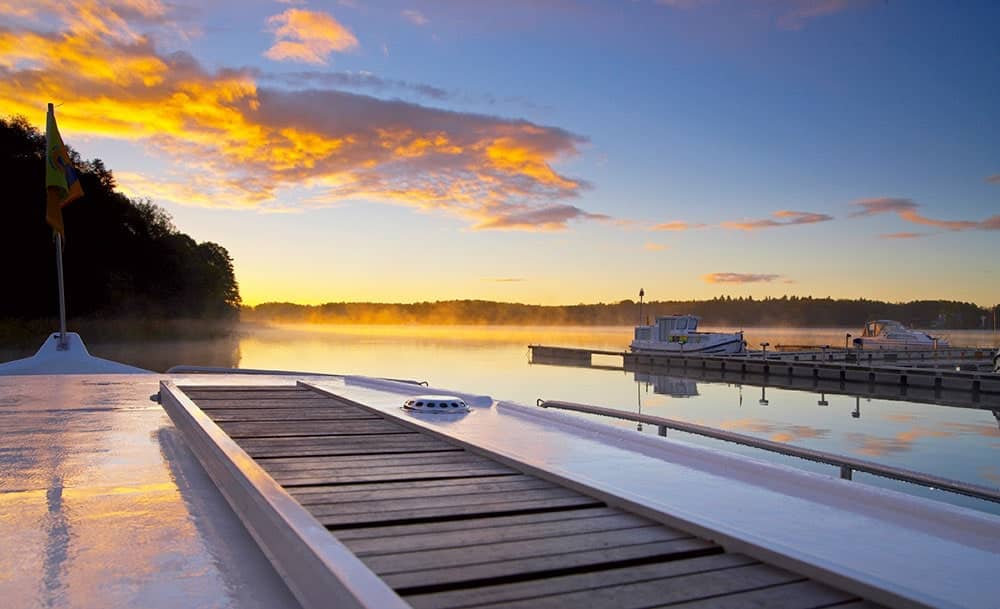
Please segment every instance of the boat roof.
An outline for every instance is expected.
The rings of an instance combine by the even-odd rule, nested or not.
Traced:
[[[672,319],[689,318],[693,318],[700,321],[702,319],[700,316],[693,314],[670,314],[666,315],[660,315],[656,317],[657,320],[664,319]]]
[[[19,552],[0,554],[0,573],[9,574],[4,586],[15,605],[196,606],[284,607],[297,604],[188,449],[190,441],[149,397],[164,379],[178,385],[224,385],[305,386],[331,392],[500,460],[561,479],[574,488],[591,488],[685,530],[697,530],[723,544],[807,567],[807,576],[859,583],[888,592],[889,598],[915,606],[992,608],[1000,592],[1000,517],[963,508],[678,441],[647,436],[565,414],[463,392],[360,377],[216,374],[138,375],[0,376],[0,416],[4,421],[3,486],[0,495],[0,538]],[[400,409],[404,398],[424,394],[458,395],[474,408],[470,414],[458,418],[409,414]]]

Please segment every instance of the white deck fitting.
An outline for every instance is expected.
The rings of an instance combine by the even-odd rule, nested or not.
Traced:
[[[160,406],[148,398],[158,390],[159,375],[112,375],[0,376],[0,606],[9,609],[36,607],[75,607],[172,609],[176,607],[266,609],[299,606],[191,453],[185,441]]]
[[[148,374],[150,371],[90,355],[78,333],[67,332],[65,348],[59,349],[59,333],[52,333],[33,356],[0,364],[0,376],[9,375],[119,374]]]
[[[442,418],[405,413],[400,409],[403,386],[387,383],[381,392],[376,381],[359,384],[324,379],[309,384],[374,407],[379,411],[535,469],[621,498],[626,503],[668,516],[666,522],[701,534],[722,544],[894,606],[957,607],[996,609],[1000,591],[1000,517],[900,493],[696,446],[645,436],[560,413],[507,403],[488,408],[475,408],[467,416]],[[433,388],[413,387],[412,394],[439,391]]]

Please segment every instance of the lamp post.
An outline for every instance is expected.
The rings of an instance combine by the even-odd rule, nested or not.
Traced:
[[[764,342],[760,343],[760,345],[763,349],[763,359],[766,360],[767,358],[767,347],[769,346],[769,342]]]
[[[847,333],[845,339],[845,350],[850,348],[849,347],[849,342],[852,336],[850,333]]]
[[[640,326],[644,325],[643,322],[643,317],[642,310],[643,304],[644,290],[640,287],[639,296],[639,321],[638,325]]]

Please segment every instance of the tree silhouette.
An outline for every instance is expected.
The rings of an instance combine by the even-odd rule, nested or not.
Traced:
[[[64,255],[67,306],[69,317],[189,319],[194,318],[231,319],[238,317],[241,301],[231,258],[223,246],[210,242],[198,243],[176,229],[166,211],[147,200],[133,200],[117,191],[114,176],[100,159],[85,161],[73,150],[69,152],[79,171],[85,196],[63,209],[67,233]],[[0,318],[31,319],[54,318],[58,313],[57,290],[52,229],[45,222],[45,195],[44,175],[45,137],[20,116],[8,119],[0,118],[0,182],[4,194],[0,212],[0,255],[6,263],[4,298],[0,299]]]

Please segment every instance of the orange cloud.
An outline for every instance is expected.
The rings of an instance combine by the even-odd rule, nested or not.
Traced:
[[[668,245],[651,242],[646,242],[643,247],[646,251],[662,251],[670,248]]]
[[[911,239],[918,238],[926,236],[926,233],[906,232],[899,232],[895,233],[880,234],[880,238],[885,239]]]
[[[818,223],[832,220],[834,218],[826,214],[808,212],[785,210],[780,210],[772,214],[776,219],[770,219],[748,220],[739,222],[731,221],[720,224],[726,228],[749,231],[777,227]]]
[[[652,226],[650,230],[657,231],[683,231],[701,228],[705,228],[706,224],[689,223],[681,221],[671,221]]]
[[[125,17],[111,9],[94,3],[91,15],[108,21],[88,29],[61,32],[0,29],[0,106],[7,112],[39,119],[47,101],[73,100],[57,110],[63,134],[87,135],[135,142],[172,161],[167,172],[156,177],[133,174],[121,176],[120,183],[134,194],[166,199],[180,204],[279,211],[293,211],[280,195],[295,189],[295,209],[334,205],[346,199],[380,201],[463,217],[477,229],[562,230],[573,220],[609,220],[605,215],[587,212],[564,201],[576,197],[589,185],[556,172],[552,162],[575,154],[585,139],[560,129],[517,120],[455,112],[311,86],[306,91],[259,87],[254,70],[205,71],[193,57],[183,53],[160,54],[149,37],[123,39],[107,25]]]
[[[775,274],[758,274],[736,273],[711,273],[703,276],[702,279],[707,283],[742,283],[771,282],[781,277],[781,275]]]
[[[272,27],[276,38],[274,45],[265,52],[264,56],[276,61],[288,60],[316,64],[325,64],[328,56],[334,51],[343,52],[358,47],[358,41],[352,33],[328,13],[298,9],[288,9],[282,13],[268,18],[268,25]]]
[[[895,213],[902,219],[911,223],[939,228],[950,231],[961,231],[973,229],[984,230],[1000,230],[1000,215],[996,215],[981,221],[970,221],[962,220],[954,221],[933,219],[923,216],[917,212],[919,205],[910,199],[889,197],[881,197],[856,201],[853,205],[859,209],[851,214],[852,217],[862,217],[876,215],[884,213]]]

